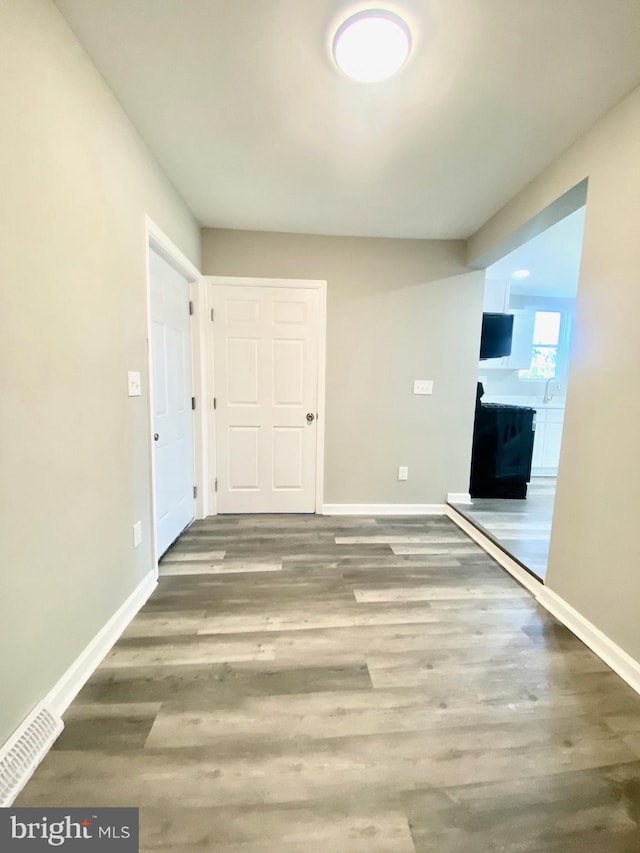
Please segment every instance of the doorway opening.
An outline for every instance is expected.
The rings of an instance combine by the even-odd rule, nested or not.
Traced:
[[[454,508],[539,580],[544,580],[547,566],[560,453],[586,206],[582,206],[487,268],[483,312],[494,315],[512,315],[512,336],[510,354],[495,351],[497,356],[479,361],[470,504],[456,504]],[[485,353],[489,344],[483,340]]]

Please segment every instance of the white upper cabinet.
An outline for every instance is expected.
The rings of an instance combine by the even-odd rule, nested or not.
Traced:
[[[535,311],[528,309],[523,310],[514,310],[510,312],[514,315],[514,321],[511,356],[504,358],[505,363],[503,366],[508,369],[528,369],[531,365],[533,336],[535,319]]]
[[[483,311],[491,313],[504,313],[509,310],[510,290],[510,283],[506,281],[486,280],[484,294]]]

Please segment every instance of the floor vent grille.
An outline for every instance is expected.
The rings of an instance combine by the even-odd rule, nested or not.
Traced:
[[[63,721],[44,706],[40,705],[27,717],[18,729],[0,750],[0,807],[10,806],[29,779],[63,729]]]

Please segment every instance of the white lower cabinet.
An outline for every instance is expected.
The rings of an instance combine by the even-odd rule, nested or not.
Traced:
[[[545,433],[544,447],[542,459],[542,467],[553,467],[557,469],[559,462],[563,424],[561,423],[547,423]]]
[[[536,412],[536,424],[534,438],[532,461],[532,473],[535,473],[536,469],[542,468],[542,458],[544,442],[544,432],[547,422],[543,423],[540,413]]]
[[[536,426],[532,462],[532,476],[552,476],[557,474],[560,454],[564,412],[562,409],[536,409]]]

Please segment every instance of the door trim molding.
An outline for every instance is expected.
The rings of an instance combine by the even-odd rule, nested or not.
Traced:
[[[193,300],[195,309],[200,308],[199,293],[201,275],[195,266],[146,213],[144,217],[145,263],[147,357],[146,362],[146,375],[148,394],[147,416],[148,422],[148,447],[150,466],[150,506],[149,510],[152,560],[152,569],[158,578],[158,557],[156,543],[155,502],[155,467],[152,438],[153,428],[153,392],[151,340],[151,296],[150,251],[155,251],[189,282],[189,296]],[[204,406],[200,417],[194,417],[193,434],[194,485],[204,484],[203,467],[207,455],[203,453],[206,430],[206,410]],[[195,313],[191,336],[192,387],[195,395],[203,400],[204,377],[201,365],[199,323],[199,314]],[[204,518],[206,514],[206,488],[198,488],[198,496],[194,502],[194,513],[196,518]]]
[[[287,279],[240,277],[228,276],[204,276],[205,280],[215,286],[236,286],[259,287],[269,287],[307,289],[326,289],[327,284],[327,280],[311,279]]]
[[[318,375],[317,399],[318,406],[316,457],[316,477],[315,514],[323,514],[325,449],[326,377],[327,280],[310,279],[288,279],[216,276],[204,276],[202,280],[206,289],[206,314],[208,318],[212,307],[211,288],[218,286],[235,286],[310,289],[318,290],[319,296]],[[208,515],[217,515],[217,502],[213,484],[215,480],[217,467],[216,452],[216,423],[213,408],[214,386],[213,343],[214,332],[206,337],[206,393],[208,417],[208,437],[205,443],[208,461],[206,482],[209,483]]]

